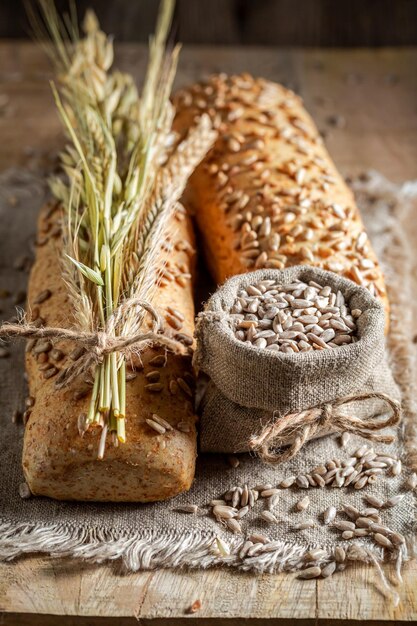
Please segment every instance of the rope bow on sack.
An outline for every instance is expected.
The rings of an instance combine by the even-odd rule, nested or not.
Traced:
[[[127,356],[139,352],[139,347],[151,343],[155,343],[164,346],[177,354],[184,354],[186,350],[183,344],[169,337],[164,333],[163,320],[151,304],[137,298],[131,298],[121,304],[108,319],[103,330],[91,332],[54,327],[38,327],[33,324],[24,322],[14,324],[5,322],[0,328],[0,338],[22,337],[28,339],[44,339],[69,340],[83,347],[85,351],[75,363],[62,370],[56,379],[55,386],[59,389],[68,385],[81,374],[88,372],[91,366],[99,364],[103,361],[104,356],[114,352],[118,352]],[[138,306],[149,313],[152,319],[152,330],[145,332],[140,332],[130,336],[119,336],[115,334],[116,328],[132,308]]]
[[[256,453],[264,461],[273,464],[278,464],[291,459],[297,454],[304,444],[315,437],[328,431],[344,432],[346,431],[363,437],[369,440],[385,443],[391,443],[395,438],[391,435],[378,434],[374,432],[399,424],[401,417],[401,407],[399,402],[382,393],[372,392],[367,392],[337,399],[333,402],[299,412],[276,417],[275,421],[264,426],[258,435],[253,435],[249,442],[249,448]],[[343,405],[353,402],[370,400],[377,399],[386,403],[391,410],[391,414],[385,419],[381,420],[379,415],[374,416],[364,419],[351,415],[344,414],[340,409]],[[291,445],[284,450],[280,451],[283,446],[288,444],[288,439],[293,439]]]

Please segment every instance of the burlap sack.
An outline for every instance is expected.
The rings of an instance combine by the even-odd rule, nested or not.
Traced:
[[[201,421],[200,425],[201,449],[206,452],[243,452],[251,449],[250,441],[270,422],[307,409],[329,405],[347,397],[370,392],[382,392],[397,401],[401,395],[394,381],[386,358],[384,332],[385,323],[383,306],[367,290],[336,274],[309,266],[295,266],[284,270],[261,270],[233,277],[215,292],[198,318],[196,330],[197,347],[194,360],[197,370],[207,376],[208,380],[200,405]],[[312,280],[342,292],[350,308],[364,311],[357,321],[359,341],[333,349],[294,354],[276,353],[245,344],[235,338],[229,313],[239,290],[264,279],[272,279],[284,284],[300,279],[306,282]],[[338,411],[347,415],[352,414],[363,419],[386,413],[387,405],[378,398],[368,398],[346,404]],[[336,430],[329,419],[325,428],[319,428],[314,437]]]

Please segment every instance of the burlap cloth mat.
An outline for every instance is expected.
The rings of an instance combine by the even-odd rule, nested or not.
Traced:
[[[167,502],[147,505],[66,503],[40,498],[20,499],[18,488],[22,481],[21,458],[23,426],[12,423],[11,417],[15,408],[22,408],[26,392],[23,376],[23,344],[10,346],[12,357],[0,360],[1,437],[0,442],[0,558],[11,559],[25,553],[38,552],[76,556],[100,561],[122,559],[126,569],[132,571],[155,567],[207,567],[221,564],[254,571],[294,570],[300,566],[304,554],[310,547],[321,547],[332,553],[336,545],[349,544],[341,539],[341,533],[320,523],[320,514],[330,505],[352,504],[360,509],[364,507],[364,492],[371,493],[385,500],[396,493],[406,494],[399,505],[383,512],[384,524],[407,536],[407,546],[401,551],[404,559],[412,553],[415,524],[415,497],[404,486],[408,468],[398,477],[384,477],[364,490],[326,488],[309,490],[311,504],[307,515],[294,512],[294,503],[307,493],[299,488],[283,491],[275,512],[281,523],[268,526],[259,516],[261,505],[243,519],[244,533],[265,533],[274,543],[269,548],[242,559],[237,555],[245,537],[233,534],[219,525],[209,513],[208,503],[235,485],[266,483],[276,484],[286,476],[305,472],[333,458],[346,458],[363,440],[352,440],[346,450],[341,450],[338,438],[333,435],[308,443],[295,459],[274,469],[248,455],[241,455],[239,468],[231,468],[224,455],[203,455],[199,458],[195,482],[190,492]],[[373,244],[383,263],[388,281],[392,311],[391,333],[389,340],[391,366],[403,393],[404,419],[399,441],[390,447],[376,444],[376,448],[400,455],[416,470],[417,460],[414,410],[411,404],[413,372],[412,356],[411,259],[403,227],[417,195],[417,183],[410,183],[398,188],[375,173],[355,182],[358,198]],[[0,175],[0,288],[14,293],[25,289],[27,274],[17,268],[20,256],[26,254],[33,242],[37,213],[45,198],[45,186],[31,173],[13,170]],[[313,529],[295,531],[292,526],[304,516],[318,521]],[[184,504],[198,504],[206,513],[201,515],[186,514],[175,509]],[[10,298],[0,300],[3,319],[13,316],[14,306]],[[231,554],[219,554],[215,537],[224,541]],[[366,537],[359,542],[371,548],[378,559],[384,556]]]

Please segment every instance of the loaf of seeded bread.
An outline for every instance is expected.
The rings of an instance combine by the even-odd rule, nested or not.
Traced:
[[[80,379],[61,391],[55,388],[54,381],[60,370],[76,359],[78,350],[66,341],[56,342],[54,346],[43,340],[28,343],[26,364],[29,384],[30,399],[24,440],[23,461],[24,475],[33,494],[68,500],[119,501],[144,502],[166,499],[188,489],[193,481],[196,452],[196,435],[190,355],[193,331],[194,311],[191,279],[194,265],[194,240],[189,218],[180,206],[173,219],[172,235],[166,240],[161,251],[161,261],[165,263],[163,280],[153,304],[165,317],[167,332],[185,345],[185,356],[175,355],[157,347],[147,349],[128,371],[126,407],[126,442],[115,447],[109,434],[103,461],[96,459],[101,428],[90,429],[81,436],[79,429],[79,416],[86,412],[92,387]],[[61,241],[59,224],[60,210],[52,204],[42,210],[39,223],[36,260],[30,276],[28,296],[29,317],[47,326],[69,327],[72,323],[70,298],[61,273]],[[160,435],[145,422],[156,413],[173,427]]]
[[[220,135],[214,147],[190,178],[184,202],[194,211],[201,234],[208,264],[217,283],[221,283],[229,276],[260,268],[282,268],[298,264],[311,264],[340,274],[364,286],[383,301],[388,314],[388,302],[382,272],[368,238],[353,196],[331,160],[314,123],[296,94],[277,84],[245,74],[228,77],[222,74],[178,92],[175,98],[177,113],[175,129],[182,136],[203,111],[209,113]]]

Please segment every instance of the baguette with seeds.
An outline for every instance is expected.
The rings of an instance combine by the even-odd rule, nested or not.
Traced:
[[[185,200],[193,209],[201,233],[208,263],[214,278],[220,285],[227,277],[260,268],[282,268],[300,264],[309,264],[338,273],[369,289],[373,295],[381,298],[388,314],[388,302],[382,272],[368,238],[353,196],[334,165],[312,120],[304,108],[300,98],[280,85],[261,79],[254,79],[248,74],[228,77],[222,74],[177,93],[175,103],[177,111],[175,128],[181,135],[204,112],[208,112],[219,131],[219,137],[214,147],[190,179]]]
[[[126,421],[126,443],[115,446],[109,434],[103,461],[97,458],[101,430],[98,426],[83,433],[82,415],[87,412],[92,387],[87,382],[78,380],[65,389],[57,390],[54,385],[58,373],[82,353],[66,341],[57,341],[53,349],[48,340],[28,341],[26,361],[30,393],[35,402],[29,409],[24,441],[23,466],[26,480],[33,494],[68,500],[123,501],[145,502],[169,498],[189,488],[193,479],[196,453],[196,432],[191,390],[193,383],[189,356],[174,355],[156,347],[146,349],[127,374]],[[191,280],[194,263],[194,240],[188,216],[179,208],[175,215],[171,238],[166,240],[160,259],[165,263],[164,278],[153,303],[164,316],[167,333],[191,349],[194,313]],[[61,242],[59,232],[60,211],[55,205],[42,209],[39,221],[39,233],[36,259],[30,278],[28,296],[29,318],[42,325],[68,327],[72,323],[70,298],[61,273]]]

